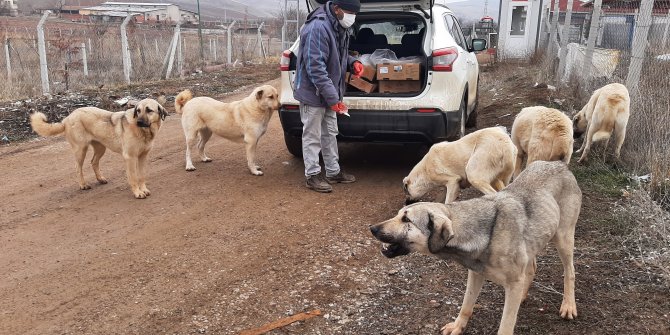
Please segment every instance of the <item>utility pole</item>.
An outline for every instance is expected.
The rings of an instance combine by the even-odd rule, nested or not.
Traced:
[[[197,0],[198,20],[198,31],[200,47],[200,58],[204,66],[204,50],[202,32],[202,20],[200,8],[200,0]]]

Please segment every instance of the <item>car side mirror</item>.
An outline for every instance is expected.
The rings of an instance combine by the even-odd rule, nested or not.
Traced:
[[[487,41],[484,39],[473,39],[472,42],[472,50],[476,52],[479,51],[485,50],[487,46]]]

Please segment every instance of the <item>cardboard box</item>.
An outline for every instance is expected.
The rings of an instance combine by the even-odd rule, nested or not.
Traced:
[[[416,63],[395,64],[383,63],[377,65],[377,80],[381,81],[386,80],[420,80],[420,64]]]
[[[383,81],[379,81],[379,92],[384,93],[406,93],[419,92],[421,89],[421,81],[415,80],[385,80]]]
[[[376,77],[377,71],[375,67],[371,65],[364,65],[364,69],[362,75],[361,73],[361,77],[369,81],[374,81]]]
[[[373,92],[377,88],[377,84],[369,82],[362,78],[358,78],[354,76],[351,76],[351,74],[347,72],[346,76],[346,80],[348,84],[356,88],[361,91],[366,92],[364,93],[369,93]]]

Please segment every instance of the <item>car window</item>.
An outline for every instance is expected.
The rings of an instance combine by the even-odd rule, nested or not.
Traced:
[[[423,22],[414,20],[385,20],[381,21],[366,21],[361,23],[358,27],[357,32],[362,36],[371,33],[377,36],[385,36],[387,44],[393,44],[398,45],[402,43],[403,36],[408,35],[418,35],[424,32],[425,25]]]
[[[450,15],[446,15],[445,18],[446,25],[451,35],[459,46],[465,50],[468,49],[463,36],[459,25],[454,17]]]

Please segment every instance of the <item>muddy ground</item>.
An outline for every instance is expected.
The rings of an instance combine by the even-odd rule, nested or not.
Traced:
[[[379,254],[380,245],[371,236],[367,226],[393,216],[403,203],[401,180],[420,158],[418,147],[364,144],[341,144],[341,165],[359,179],[352,185],[336,185],[333,194],[320,194],[304,189],[302,163],[285,150],[279,118],[274,115],[267,133],[260,143],[258,156],[266,174],[260,178],[247,173],[243,146],[220,139],[210,140],[209,152],[213,163],[196,163],[196,172],[184,172],[184,145],[179,116],[172,114],[163,125],[150,158],[148,185],[153,194],[146,200],[135,200],[127,186],[120,155],[108,152],[100,165],[111,183],[80,192],[76,184],[72,154],[63,138],[34,138],[1,146],[3,203],[0,212],[0,334],[235,334],[300,312],[319,309],[323,315],[270,332],[274,334],[438,334],[439,327],[455,318],[465,289],[466,270],[459,265],[416,254],[389,260]],[[667,285],[653,271],[629,259],[620,241],[629,229],[626,218],[613,217],[612,204],[624,201],[617,183],[608,193],[593,185],[586,170],[574,166],[584,192],[584,203],[576,234],[576,290],[579,318],[568,322],[558,317],[562,287],[561,263],[552,247],[539,259],[537,275],[527,300],[521,307],[516,328],[517,334],[670,334],[670,296]],[[527,67],[516,70],[503,67],[482,73],[479,126],[510,125],[516,112],[523,106],[554,103],[555,91],[530,88],[533,73]],[[215,80],[210,76],[166,83],[157,83],[90,96],[93,101],[105,95],[148,95],[159,90],[173,95],[184,87],[225,100],[239,99],[250,91],[249,85],[234,93],[239,86],[263,82],[277,75],[273,70],[243,70],[238,74],[222,74]],[[505,298],[501,287],[488,283],[484,288],[468,327],[467,334],[495,334]],[[23,121],[33,105],[16,105]],[[467,191],[461,199],[479,196],[476,191]],[[92,171],[86,166],[86,179],[93,181]]]

